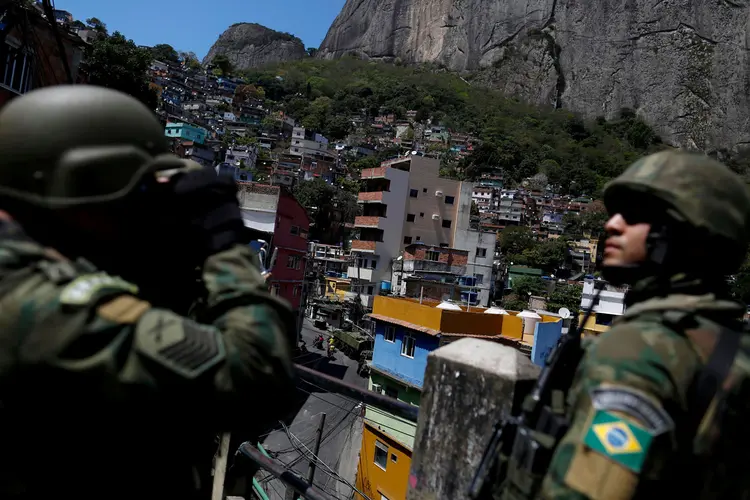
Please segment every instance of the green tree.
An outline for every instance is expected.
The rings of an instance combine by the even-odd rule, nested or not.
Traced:
[[[192,51],[188,52],[183,51],[179,53],[179,62],[181,62],[183,66],[189,69],[196,70],[202,69],[202,66],[196,54]]]
[[[547,306],[547,310],[555,312],[564,307],[571,311],[574,315],[579,311],[580,307],[582,291],[582,286],[576,284],[556,283],[555,288],[549,296]]]
[[[336,179],[336,183],[340,188],[354,196],[358,195],[360,187],[360,182],[343,176],[341,176]]]
[[[583,231],[590,233],[593,237],[597,237],[603,233],[604,233],[604,226],[609,218],[608,212],[601,201],[596,200],[589,204],[589,205],[581,214],[581,223]]]
[[[127,39],[118,31],[109,36],[102,36],[98,39],[93,41],[87,48],[86,63],[91,83],[121,91],[129,94],[138,99],[154,111],[157,105],[157,96],[154,90],[150,87],[147,73],[152,61],[152,55],[150,49],[140,48],[131,40]],[[87,23],[93,21],[89,19]]]
[[[365,156],[354,161],[349,164],[349,170],[354,171],[360,172],[365,169],[378,168],[379,164],[378,160],[372,156]]]
[[[234,69],[232,64],[229,60],[226,55],[220,54],[212,58],[211,65],[212,67],[219,72],[219,76],[229,76],[234,73]]]
[[[523,226],[507,226],[500,234],[499,240],[501,252],[510,260],[514,260],[514,257],[522,255],[525,251],[534,249],[537,244],[536,239],[530,228]]]
[[[345,223],[353,221],[358,212],[358,207],[356,195],[349,191],[329,184],[319,178],[309,181],[301,182],[296,185],[293,192],[295,197],[303,207],[307,209],[312,221],[310,232],[310,239],[318,240],[322,242],[337,243],[341,241],[345,227]]]
[[[151,52],[154,59],[165,62],[171,62],[175,63],[179,62],[179,54],[171,45],[167,44],[158,44],[151,48]]]
[[[315,58],[318,52],[318,48],[316,48],[310,47],[306,49],[307,54],[310,58],[311,57]]]
[[[617,175],[638,157],[665,147],[648,126],[631,110],[622,110],[616,119],[587,121],[566,110],[553,110],[528,104],[481,85],[474,85],[449,72],[442,71],[434,65],[398,66],[346,57],[331,61],[308,57],[298,61],[288,62],[245,72],[249,83],[263,86],[269,99],[279,103],[279,108],[323,133],[331,136],[328,117],[393,113],[401,117],[408,110],[417,110],[416,121],[424,123],[429,118],[454,130],[471,133],[475,140],[473,151],[454,166],[442,165],[445,170],[472,181],[485,173],[502,172],[508,184],[518,184],[540,173],[547,177],[547,183],[563,194],[587,194],[595,198],[607,180]],[[322,113],[312,104],[323,98],[330,99],[330,114]],[[735,168],[744,170],[746,162],[738,163]],[[533,181],[541,187],[542,176]]]
[[[528,308],[529,296],[544,296],[548,293],[545,281],[538,277],[526,276],[521,276],[513,280],[512,285],[512,292],[502,300],[503,306],[508,309],[517,311]]]
[[[526,250],[522,254],[522,258],[520,263],[539,268],[548,273],[554,273],[566,260],[568,253],[568,248],[567,241],[561,238],[546,240]]]
[[[86,19],[85,21],[88,28],[93,30],[97,32],[102,35],[107,35],[108,33],[107,27],[105,23],[95,17]]]

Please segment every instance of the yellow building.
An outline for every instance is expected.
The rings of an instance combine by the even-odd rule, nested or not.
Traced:
[[[405,500],[411,463],[412,451],[398,441],[366,422],[365,423],[355,486],[372,500]],[[355,494],[355,498],[362,500],[361,495]]]
[[[325,296],[326,298],[335,300],[337,299],[343,301],[346,297],[346,293],[350,291],[350,285],[351,281],[348,279],[340,278],[326,277],[326,283]]]

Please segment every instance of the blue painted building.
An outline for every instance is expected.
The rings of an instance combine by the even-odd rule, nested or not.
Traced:
[[[371,366],[375,370],[416,387],[421,388],[423,383],[428,354],[439,347],[439,337],[397,324],[375,320],[375,339]]]
[[[167,137],[191,141],[200,144],[204,144],[208,134],[208,131],[204,128],[181,122],[171,122],[166,124],[165,133]]]

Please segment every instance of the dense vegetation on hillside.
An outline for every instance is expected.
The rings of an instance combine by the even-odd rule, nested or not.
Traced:
[[[585,122],[571,112],[541,108],[524,103],[488,89],[472,86],[457,75],[427,65],[408,67],[360,60],[349,57],[334,61],[308,59],[247,72],[248,82],[263,88],[266,97],[277,102],[279,107],[308,127],[320,130],[331,139],[343,139],[351,130],[350,115],[364,111],[369,117],[391,112],[401,119],[409,109],[418,111],[416,121],[424,123],[430,116],[435,124],[442,123],[455,131],[471,133],[483,141],[472,156],[460,162],[445,162],[454,175],[471,179],[493,169],[502,169],[508,179],[518,181],[542,171],[563,192],[595,194],[606,180],[616,175],[637,157],[662,146],[657,135],[630,110],[622,110],[620,119],[608,122],[602,119]]]

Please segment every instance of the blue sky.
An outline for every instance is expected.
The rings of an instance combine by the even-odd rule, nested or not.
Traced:
[[[329,27],[343,6],[345,0],[120,0],[56,0],[55,8],[69,11],[76,19],[84,20],[95,16],[106,24],[110,32],[119,31],[139,45],[153,45],[166,42],[179,51],[193,51],[202,59],[221,33],[232,24],[239,22],[255,22],[276,30],[288,32],[302,39],[307,47],[318,47],[325,36]]]

